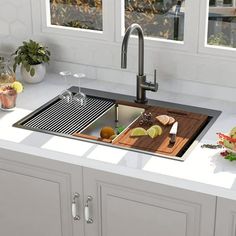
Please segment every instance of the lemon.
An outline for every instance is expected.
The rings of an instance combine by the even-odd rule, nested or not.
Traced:
[[[161,127],[158,125],[153,125],[152,128],[155,128],[157,131],[157,135],[161,135],[163,131]]]
[[[156,128],[152,127],[150,127],[147,131],[148,135],[152,138],[154,138],[158,136],[158,132]]]
[[[144,128],[140,127],[136,127],[138,128],[134,128],[131,132],[130,136],[132,137],[145,136],[147,135],[147,132]]]
[[[12,83],[11,87],[16,90],[17,93],[21,93],[23,90],[23,85],[18,81],[16,81]]]

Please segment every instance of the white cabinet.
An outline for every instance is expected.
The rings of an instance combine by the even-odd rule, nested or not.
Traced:
[[[152,236],[214,236],[215,204],[217,198],[210,196],[193,192],[165,186],[118,175],[111,174],[86,168],[83,169],[84,183],[84,199],[86,202],[86,197],[91,196],[93,200],[88,202],[90,211],[89,216],[93,219],[93,223],[86,223],[85,232],[87,236],[95,236],[99,235],[106,236],[141,236],[145,235]]]
[[[236,236],[236,201],[226,199],[222,198],[217,198],[217,205],[216,210],[217,208],[216,219],[216,227],[215,236]]]
[[[56,168],[50,169],[49,165],[45,165],[45,168],[38,167],[15,162],[12,162],[0,159],[0,236],[7,236],[82,236],[84,235],[82,218],[83,219],[82,206],[82,168],[77,166],[76,167],[63,165],[63,168]],[[80,198],[75,198],[76,206],[76,213],[82,217],[80,221],[72,219],[72,200],[74,192],[77,192],[81,194]]]
[[[184,190],[128,177],[78,166],[41,158],[19,158],[1,158],[2,152],[0,158],[0,235],[11,236],[134,236],[214,236],[214,229],[216,197]],[[72,218],[72,204],[74,200],[74,214],[80,216],[80,221]],[[223,236],[222,233],[216,236]],[[74,195],[76,192],[80,196]]]

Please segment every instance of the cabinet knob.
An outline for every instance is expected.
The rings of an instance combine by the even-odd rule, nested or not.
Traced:
[[[78,204],[78,200],[80,196],[79,193],[75,193],[73,194],[72,203],[72,216],[75,221],[76,221],[80,220],[80,216],[78,214],[78,208],[79,208]]]
[[[87,199],[85,206],[84,213],[86,222],[89,224],[93,223],[93,220],[91,216],[90,215],[90,209],[91,211],[90,206],[90,204],[88,203],[92,202],[93,199],[92,196],[88,196]]]

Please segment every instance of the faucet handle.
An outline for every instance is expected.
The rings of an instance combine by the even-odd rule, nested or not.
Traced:
[[[157,76],[157,71],[155,68],[154,73],[154,81],[152,91],[156,92],[158,89]]]
[[[157,82],[157,71],[158,70],[154,69],[154,84],[158,83]]]
[[[148,90],[153,92],[157,92],[158,88],[157,78],[156,74],[156,70],[154,70],[154,83],[150,82],[146,82],[146,77],[147,76],[138,76],[138,78],[144,78],[145,80],[145,81],[140,84],[140,87],[144,89],[144,90]]]

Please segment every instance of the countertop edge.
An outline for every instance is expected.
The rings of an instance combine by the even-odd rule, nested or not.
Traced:
[[[3,161],[10,161],[28,165],[37,166],[41,164],[42,158],[48,160],[55,161],[58,163],[63,163],[77,166],[84,167],[115,174],[137,179],[144,181],[160,184],[166,185],[172,187],[178,188],[201,193],[209,195],[228,199],[232,200],[236,200],[236,192],[225,188],[208,184],[180,178],[172,176],[141,170],[120,166],[118,166],[111,164],[95,160],[90,160],[70,154],[66,154],[67,161],[64,157],[66,155],[60,152],[48,150],[43,150],[39,148],[35,147],[31,147],[24,145],[8,141],[4,141],[0,140],[0,159]],[[6,157],[2,156],[10,152],[17,153],[17,156],[13,155]],[[40,155],[35,154],[40,152]]]

